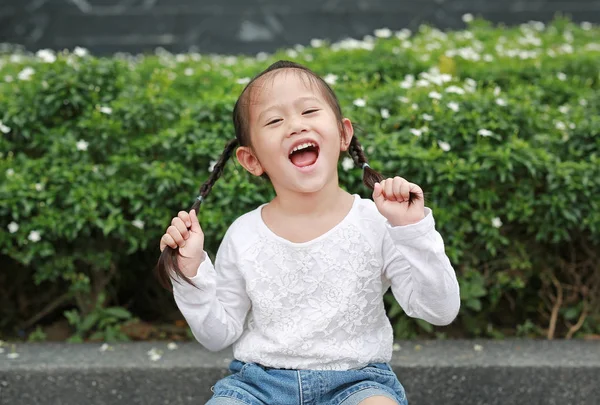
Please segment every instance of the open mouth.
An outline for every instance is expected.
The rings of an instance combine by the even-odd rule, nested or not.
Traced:
[[[317,144],[313,142],[305,142],[293,148],[289,155],[290,160],[296,167],[302,168],[310,166],[316,163],[319,155],[319,148]]]

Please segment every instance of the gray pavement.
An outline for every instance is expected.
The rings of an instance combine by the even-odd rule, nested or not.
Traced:
[[[233,357],[230,350],[212,354],[195,343],[179,344],[177,349],[171,351],[165,342],[144,342],[111,345],[110,350],[100,351],[101,344],[19,344],[14,348],[19,357],[10,360],[11,347],[4,346],[5,351],[0,356],[0,405],[75,404],[146,404],[204,404],[210,396],[210,388],[215,381],[227,374],[227,366]],[[600,404],[600,342],[507,340],[503,341],[399,341],[400,350],[395,351],[391,364],[405,387],[411,405],[436,404],[479,404],[550,404],[595,405]]]

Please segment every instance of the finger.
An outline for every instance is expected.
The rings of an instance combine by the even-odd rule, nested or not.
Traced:
[[[172,221],[172,226],[175,226],[184,239],[186,241],[189,237],[189,231],[184,222],[180,217],[174,217]]]
[[[374,186],[373,195],[373,199],[375,203],[378,207],[385,201],[385,199],[383,195],[383,188],[381,184],[379,183],[375,183]]]
[[[410,187],[409,182],[404,179],[400,177],[398,177],[398,189],[397,196],[399,201],[407,201],[409,200],[410,192]]]
[[[178,247],[184,247],[186,243],[183,237],[179,231],[175,226],[170,226],[167,230],[167,234],[171,236],[176,243]]]
[[[187,228],[190,228],[191,226],[191,220],[190,216],[187,212],[183,211],[181,211],[178,213],[178,217],[181,218],[181,219]]]
[[[387,179],[383,181],[385,182],[384,186],[384,193],[386,200],[390,201],[394,201],[398,200],[395,197],[393,190],[393,179]]]
[[[174,249],[178,248],[177,247],[177,244],[169,234],[164,234],[160,242],[160,248],[161,252],[166,248],[164,247],[168,246]]]
[[[202,232],[202,230],[195,210],[191,210],[190,212],[191,224],[191,232],[198,233]]]

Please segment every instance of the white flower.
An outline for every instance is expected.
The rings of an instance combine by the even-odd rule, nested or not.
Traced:
[[[383,119],[388,119],[390,116],[389,110],[384,108],[383,108],[380,110],[381,116]]]
[[[563,34],[563,38],[564,38],[566,42],[573,42],[574,38],[574,37],[571,31],[565,31]]]
[[[585,21],[583,23],[582,21],[580,25],[583,30],[588,31],[592,29],[593,27],[592,23]]]
[[[400,344],[396,343],[394,344],[393,345],[393,351],[400,351],[401,349],[401,348]]]
[[[474,20],[474,16],[470,13],[467,13],[462,16],[462,18],[463,22],[468,23],[472,22]]]
[[[566,114],[569,112],[570,108],[568,105],[563,105],[558,108],[561,113]]]
[[[438,141],[438,144],[441,149],[446,152],[450,151],[451,147],[450,144],[444,141]]]
[[[423,120],[427,121],[431,121],[433,120],[433,116],[432,116],[428,114],[423,114],[422,116]]]
[[[567,128],[566,124],[560,121],[559,121],[555,123],[555,125],[556,129],[565,131]]]
[[[132,225],[135,227],[139,229],[144,229],[144,225],[145,225],[144,221],[142,221],[138,219],[137,219],[133,221],[132,220]]]
[[[18,231],[19,227],[19,226],[16,222],[12,221],[8,226],[8,229],[10,233],[16,233]]]
[[[212,160],[214,161],[212,161],[210,162],[208,170],[209,172],[213,172],[214,169],[217,162],[217,161]]]
[[[35,186],[36,191],[38,191],[38,192],[42,191],[44,187],[43,188],[43,184],[39,183],[36,183]]]
[[[431,85],[432,84],[428,81],[424,79],[421,79],[416,82],[417,87],[427,87]]]
[[[357,99],[353,101],[353,103],[355,106],[360,107],[365,107],[366,105],[366,101],[364,99],[360,98]]]
[[[557,78],[562,81],[565,81],[567,79],[567,75],[565,73],[561,72],[560,72],[558,73],[557,74]]]
[[[293,58],[297,58],[298,54],[297,50],[289,49],[286,53],[288,57]]]
[[[2,123],[2,121],[0,121],[0,132],[4,133],[5,134],[9,133],[11,130],[12,129]]]
[[[411,107],[413,110],[417,110],[418,109],[418,105],[415,103],[414,102],[411,106]]]
[[[496,104],[500,106],[506,106],[507,104],[507,103],[504,99],[500,98],[499,98],[497,99],[496,100]]]
[[[496,88],[495,86],[494,92],[494,96],[498,97],[499,96],[501,92],[501,88],[497,86]]]
[[[482,351],[483,350],[483,346],[479,345],[480,344],[475,344],[473,347],[474,350],[478,352]]]
[[[428,95],[430,98],[438,100],[441,100],[442,96],[441,94],[435,91],[433,91],[428,94]]]
[[[76,145],[77,150],[81,151],[85,151],[88,149],[89,143],[83,140],[79,140]]]
[[[478,135],[485,137],[488,137],[492,135],[493,133],[490,131],[486,129],[481,129],[478,131]]]
[[[4,78],[5,81],[9,83],[13,81],[14,80],[12,76],[8,75],[7,74]]]
[[[403,103],[407,103],[411,100],[410,99],[404,96],[400,96],[399,98],[398,96],[398,100]]]
[[[103,343],[99,349],[99,351],[103,352],[110,351],[114,351],[114,348],[108,344],[106,343]]]
[[[577,126],[573,123],[570,123],[569,126],[570,129],[575,129],[576,127]]]
[[[258,52],[256,56],[256,60],[261,62],[266,60],[268,57],[269,56],[268,53],[264,52]]]
[[[458,112],[460,108],[459,109],[459,104],[456,102],[451,102],[447,104],[448,108],[454,111],[454,112]]]
[[[354,168],[354,163],[353,159],[349,157],[345,157],[342,161],[342,169],[343,167],[344,171],[348,171]]]
[[[189,76],[193,75],[194,71],[194,69],[187,67],[184,71],[184,75]]]
[[[314,48],[318,48],[323,46],[324,42],[323,40],[319,39],[312,39],[310,42],[311,46]]]
[[[472,78],[468,78],[464,80],[468,91],[473,92],[474,92],[477,86],[477,82],[473,79]]]
[[[12,353],[7,354],[7,358],[10,359],[15,359],[19,357],[19,353],[14,352]]]
[[[174,342],[170,342],[167,346],[168,349],[170,350],[174,350],[178,349],[178,345]]]
[[[445,91],[449,93],[453,93],[461,95],[463,95],[465,94],[465,90],[462,88],[454,85],[447,87]]]
[[[420,129],[420,132],[421,130],[423,134],[424,133],[429,132],[429,128],[426,126],[422,126]]]
[[[498,217],[496,217],[492,219],[492,225],[496,228],[500,228],[503,224],[500,218]]]
[[[582,99],[579,100],[580,107],[581,106],[587,106],[588,103],[587,100],[582,98]]]
[[[305,60],[309,62],[312,62],[314,60],[313,56],[309,54],[305,54],[304,57]]]
[[[405,40],[409,38],[412,34],[411,30],[405,28],[395,33],[395,35],[398,39],[403,40]]]
[[[43,50],[39,50],[36,54],[36,56],[44,61],[44,62],[49,63],[53,63],[56,61],[56,57],[53,51],[46,49],[41,49]]]
[[[76,46],[73,52],[73,53],[78,56],[80,57],[84,57],[88,55],[89,53],[87,49],[82,47]]]
[[[422,131],[418,129],[412,128],[410,130],[411,134],[413,134],[415,136],[420,137],[422,135]]]
[[[333,74],[328,74],[324,77],[324,81],[328,84],[331,85],[335,85],[337,81],[338,77],[337,75]]]
[[[374,32],[376,37],[381,38],[390,38],[392,35],[392,31],[388,28],[383,28],[381,29],[376,29]]]
[[[494,57],[493,56],[489,54],[485,54],[483,58],[484,61],[486,62],[490,62],[494,61]]]
[[[101,113],[109,115],[112,114],[113,109],[107,106],[103,106],[99,108],[99,110]]]
[[[245,85],[249,83],[251,79],[247,77],[243,77],[245,78],[240,78],[236,80],[236,83],[241,85]]]
[[[13,176],[15,172],[14,171],[12,168],[8,168],[6,172],[6,176],[9,177]]]
[[[32,242],[38,242],[41,240],[41,236],[39,231],[34,231],[36,230],[29,232],[28,239]]]
[[[157,361],[161,359],[162,355],[163,352],[155,348],[153,348],[147,352],[147,356],[148,355],[150,360],[153,361]]]
[[[25,68],[19,72],[18,77],[20,80],[24,80],[24,81],[32,79],[31,78],[31,77],[35,72],[35,70],[34,69],[30,67],[27,67]]]

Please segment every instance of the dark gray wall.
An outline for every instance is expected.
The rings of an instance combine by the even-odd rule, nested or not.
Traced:
[[[559,12],[570,16],[576,21],[600,22],[600,0],[249,0],[0,0],[0,41],[21,44],[32,50],[44,48],[59,49],[83,46],[98,54],[108,54],[116,52],[147,52],[161,46],[173,52],[195,49],[201,52],[234,53],[255,53],[259,51],[272,51],[281,47],[308,43],[311,38],[325,38],[337,40],[347,37],[360,38],[377,28],[386,27],[395,30],[405,28],[415,29],[423,21],[442,28],[455,28],[464,26],[460,17],[467,12],[482,16],[494,22],[503,22],[510,25],[531,20],[549,21]]]

